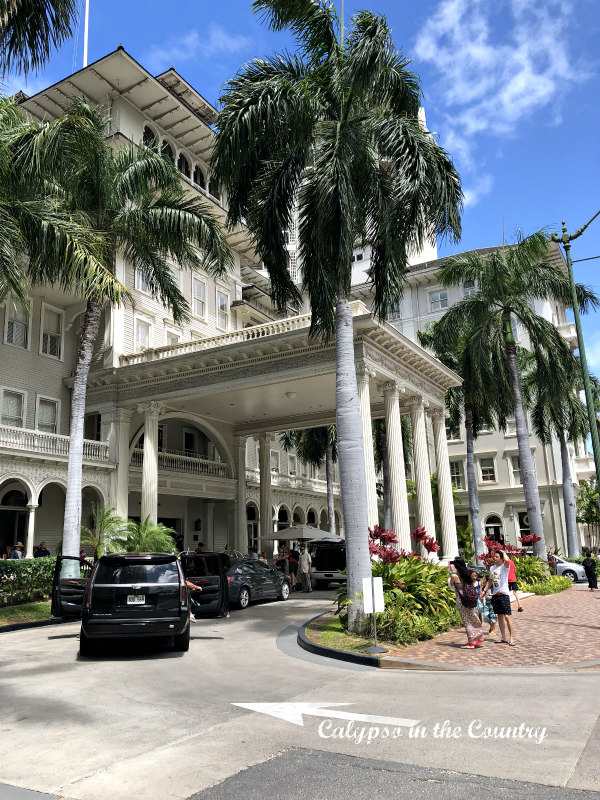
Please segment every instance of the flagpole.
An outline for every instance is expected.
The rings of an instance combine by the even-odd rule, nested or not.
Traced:
[[[85,0],[85,11],[84,34],[83,64],[84,69],[88,63],[88,38],[89,16],[89,0]]]

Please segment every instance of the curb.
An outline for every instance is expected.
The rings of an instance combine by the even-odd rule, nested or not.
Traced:
[[[0,626],[0,634],[5,633],[32,628],[36,628],[54,625],[59,625],[75,621],[73,620],[51,620],[44,620],[25,623],[17,623],[10,625]]]
[[[307,627],[321,617],[332,612],[328,611],[317,614],[301,624],[297,636],[297,644],[305,650],[314,654],[333,659],[383,669],[419,670],[438,671],[468,671],[468,668],[457,665],[448,665],[422,660],[408,660],[397,657],[382,657],[371,655],[354,653],[324,646],[310,640],[306,634]]]

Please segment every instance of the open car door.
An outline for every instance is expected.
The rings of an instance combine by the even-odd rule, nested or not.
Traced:
[[[184,575],[187,580],[201,587],[202,591],[189,588],[191,612],[196,618],[219,617],[226,617],[229,610],[229,596],[226,572],[229,566],[229,559],[221,553],[182,553],[180,557]]]
[[[51,619],[81,619],[82,607],[84,599],[94,567],[87,561],[78,557],[58,556],[56,560],[52,590],[51,613]]]

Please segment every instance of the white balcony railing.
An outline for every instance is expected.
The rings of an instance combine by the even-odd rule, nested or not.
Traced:
[[[273,486],[305,489],[322,493],[327,493],[327,484],[326,480],[306,476],[290,475],[271,471],[271,485]],[[258,484],[260,483],[260,471],[257,469],[246,468],[246,481]],[[333,490],[335,494],[339,494],[340,490],[339,483],[333,482]]]
[[[141,364],[213,349],[224,346],[255,340],[308,328],[311,321],[311,314],[305,314],[250,327],[229,333],[205,339],[171,345],[154,349],[148,349],[140,353],[120,356],[120,365],[125,366]],[[353,316],[359,316],[369,312],[362,301],[352,301],[351,305]]]
[[[0,447],[26,452],[68,457],[70,437],[62,435],[48,433],[32,430],[0,425]],[[108,462],[108,443],[89,440],[84,440],[83,449],[83,456],[84,460]]]
[[[227,464],[217,461],[213,461],[195,456],[191,456],[185,453],[177,451],[160,451],[158,454],[158,464],[159,470],[216,477],[228,477],[228,469]],[[131,466],[139,467],[143,466],[143,448],[135,448],[132,454],[130,462]]]

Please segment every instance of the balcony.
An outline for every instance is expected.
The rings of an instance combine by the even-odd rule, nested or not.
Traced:
[[[577,336],[575,324],[572,322],[568,322],[557,325],[559,333],[563,336],[571,348],[574,349],[578,347],[577,340]]]
[[[229,472],[227,464],[217,461],[213,461],[197,456],[192,456],[180,451],[163,450],[158,453],[158,465],[159,471],[165,471],[214,477],[229,478]],[[135,448],[130,459],[130,465],[134,467],[143,467],[143,448]]]
[[[68,458],[69,452],[70,436],[47,433],[39,431],[0,425],[0,449],[15,451],[36,456],[43,456],[58,457],[62,460]],[[83,460],[107,463],[109,459],[107,442],[84,440],[83,447]]]
[[[271,470],[271,485],[274,487],[293,488],[302,489],[319,493],[326,494],[327,490],[327,484],[326,480],[304,476],[290,475],[277,472]],[[260,484],[260,470],[247,468],[246,471],[246,481],[255,484]],[[340,494],[340,488],[339,483],[333,482],[333,488],[334,494]]]
[[[596,477],[595,465],[593,455],[586,453],[581,456],[575,456],[574,460],[575,464],[576,475],[574,477],[577,482],[583,480],[589,480]]]

